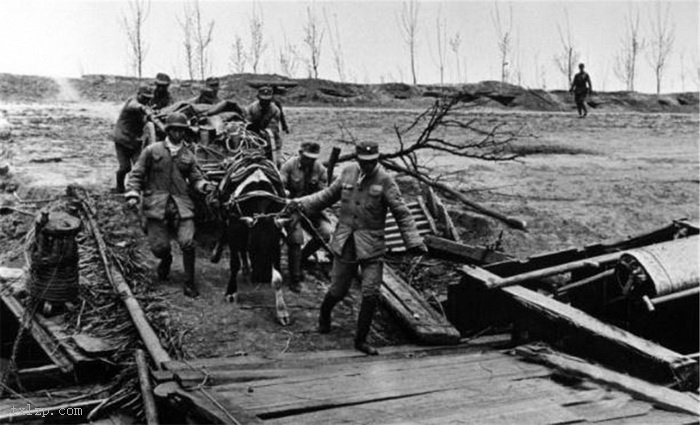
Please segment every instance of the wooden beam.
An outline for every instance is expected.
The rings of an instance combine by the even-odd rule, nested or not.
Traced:
[[[428,223],[433,234],[437,235],[438,234],[438,230],[434,219],[427,207],[424,200],[420,197],[418,197],[417,200],[422,212],[426,219]]]
[[[587,268],[598,268],[605,264],[617,261],[622,253],[616,252],[562,264],[507,277],[501,277],[494,274],[491,274],[482,281],[485,286],[490,289],[502,288],[540,279],[551,276]]]
[[[481,247],[468,245],[432,235],[425,235],[424,242],[428,248],[431,255],[438,258],[470,264],[486,264],[498,261],[503,261],[511,258],[506,254]]]
[[[26,326],[30,334],[48,357],[63,373],[70,373],[74,371],[74,365],[62,347],[44,327],[40,325],[35,316],[28,317],[27,311],[18,300],[11,295],[7,294],[0,294],[0,298],[17,320],[19,328],[17,332],[25,332],[21,327]]]
[[[640,379],[616,372],[575,357],[563,354],[541,346],[524,346],[516,348],[516,353],[532,361],[546,364],[562,371],[567,374],[579,377],[583,376],[594,381],[608,385],[631,394],[637,398],[641,399],[670,410],[689,414],[694,416],[696,421],[699,413],[700,401],[696,395],[682,392],[656,385]]]
[[[601,321],[580,310],[537,292],[519,286],[505,287],[501,290],[521,307],[532,315],[547,322],[550,331],[566,333],[568,338],[580,340],[579,346],[602,362],[614,362],[628,370],[647,375],[661,383],[684,386],[691,385],[693,381],[697,382],[698,364],[684,356],[652,342],[637,336],[625,330]],[[482,282],[498,277],[484,269],[473,266],[463,266],[460,271],[469,279],[476,282]]]
[[[158,425],[158,414],[154,398],[149,374],[149,370],[146,357],[144,351],[138,348],[135,352],[135,359],[137,367],[140,387],[146,420],[147,425]]]
[[[380,288],[380,293],[385,303],[403,324],[410,328],[422,344],[459,344],[460,333],[441,315],[413,288],[404,281],[392,268],[385,264],[383,274],[383,282]]]

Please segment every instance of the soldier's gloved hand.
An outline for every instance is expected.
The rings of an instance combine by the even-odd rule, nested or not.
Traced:
[[[408,254],[413,255],[424,255],[428,253],[428,250],[425,244],[421,244],[410,248],[407,250]]]
[[[214,193],[216,189],[216,185],[215,184],[210,182],[206,182],[202,187],[202,189],[203,193],[208,194]]]
[[[295,212],[302,211],[303,209],[298,199],[294,198],[295,199],[288,199],[286,204],[283,210],[284,213],[290,214]]]

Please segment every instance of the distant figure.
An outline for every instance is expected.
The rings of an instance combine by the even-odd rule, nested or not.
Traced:
[[[584,64],[580,62],[579,67],[580,72],[575,75],[569,91],[574,93],[574,96],[578,112],[580,118],[583,118],[587,116],[587,109],[585,103],[586,97],[592,94],[592,84],[589,75],[584,70]]]
[[[163,73],[158,73],[156,76],[154,93],[153,97],[149,103],[149,106],[156,110],[161,110],[166,107],[172,104],[173,102],[172,98],[169,92],[169,86],[171,82],[170,78],[167,74]]]
[[[119,166],[116,176],[116,193],[123,193],[125,189],[124,182],[125,177],[132,170],[132,164],[136,162],[143,147],[144,139],[144,126],[152,113],[148,105],[153,97],[153,89],[146,85],[141,85],[138,89],[136,96],[128,99],[125,103],[120,113],[115,125],[113,136],[117,158]]]
[[[200,104],[206,104],[213,105],[222,102],[218,95],[219,90],[220,86],[220,80],[216,77],[208,77],[205,81],[205,87],[201,89],[200,95],[193,98],[187,101],[187,103]]]
[[[272,144],[272,156],[277,164],[282,147],[282,140],[280,134],[280,121],[281,113],[278,107],[272,102],[273,92],[272,88],[268,86],[263,86],[258,89],[257,98],[258,100],[247,106],[246,111],[249,123],[249,129],[260,134],[264,134],[266,130],[270,130],[274,139],[270,141]]]

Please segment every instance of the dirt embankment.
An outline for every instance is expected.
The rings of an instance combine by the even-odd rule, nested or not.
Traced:
[[[427,106],[437,97],[456,94],[468,105],[476,107],[524,111],[567,111],[575,108],[572,95],[565,91],[547,91],[492,81],[449,86],[429,85],[411,85],[402,83],[368,84],[341,83],[327,80],[303,79],[292,79],[276,75],[234,74],[221,77],[222,85],[221,96],[244,103],[254,98],[256,85],[262,82],[269,82],[284,86],[284,103],[293,106],[362,106],[406,108]],[[108,75],[86,75],[78,79],[55,80],[43,77],[0,74],[0,101],[34,101],[61,100],[65,93],[63,86],[70,85],[84,101],[99,101],[120,102],[136,91],[139,82],[137,78]],[[590,108],[606,111],[697,113],[700,109],[700,95],[696,92],[663,94],[659,96],[632,92],[597,92],[587,100]],[[176,100],[183,100],[197,95],[201,86],[199,82],[175,80],[171,86],[171,92]]]

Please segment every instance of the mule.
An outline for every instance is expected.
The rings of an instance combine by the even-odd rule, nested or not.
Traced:
[[[277,319],[284,327],[291,322],[283,294],[282,278],[280,272],[280,241],[286,220],[278,217],[285,204],[284,193],[279,172],[273,163],[265,158],[263,151],[257,150],[241,151],[232,161],[219,187],[220,199],[226,221],[226,231],[225,236],[229,247],[230,267],[230,274],[224,298],[229,302],[238,303],[238,272],[242,269],[244,277],[247,273],[251,283],[270,283],[275,293],[275,306]]]

